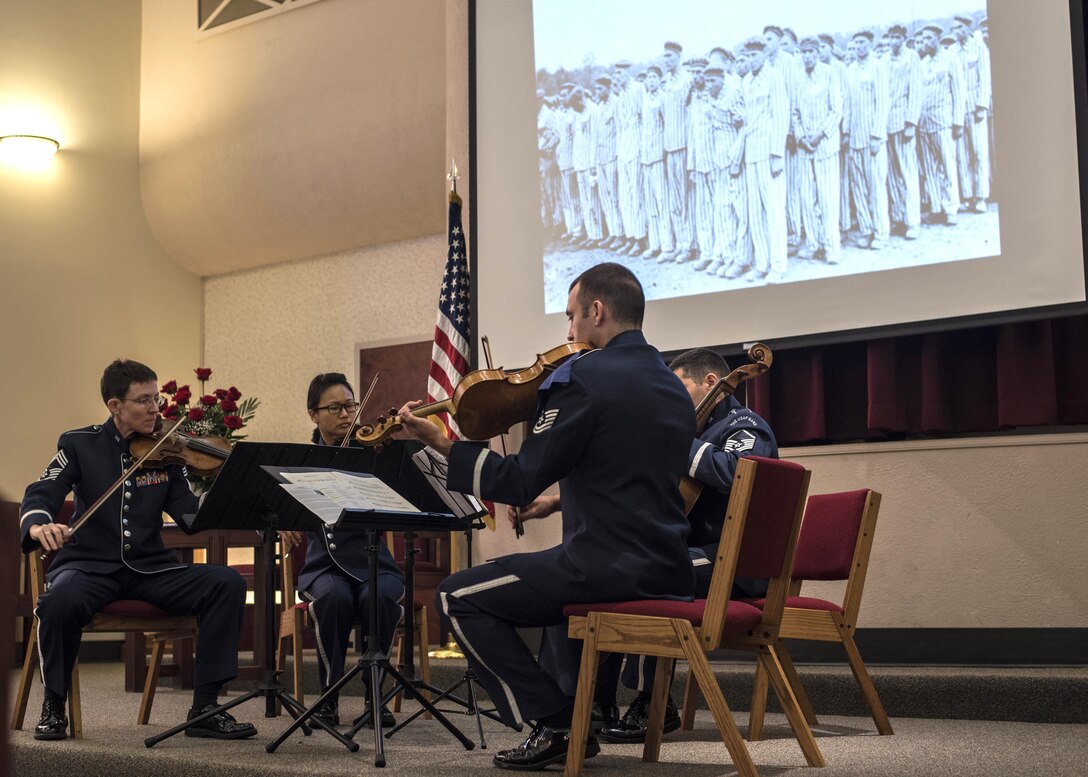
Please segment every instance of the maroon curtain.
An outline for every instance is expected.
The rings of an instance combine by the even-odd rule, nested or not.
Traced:
[[[750,405],[768,420],[782,445],[845,442],[991,432],[1019,428],[1088,424],[1088,316],[1081,316],[775,352],[771,370],[747,386]]]

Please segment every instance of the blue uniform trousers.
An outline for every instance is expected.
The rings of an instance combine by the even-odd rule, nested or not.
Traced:
[[[151,574],[125,569],[106,576],[70,568],[58,571],[38,601],[35,612],[39,620],[38,636],[43,684],[50,690],[63,697],[67,694],[84,627],[96,612],[109,603],[121,599],[133,599],[147,602],[173,615],[196,615],[198,620],[194,674],[194,685],[221,684],[237,676],[238,663],[237,647],[245,600],[245,583],[239,574],[228,567],[198,564]]]
[[[361,625],[363,634],[368,636],[370,625],[369,584],[344,574],[327,572],[317,577],[302,594],[310,603],[310,614],[315,626],[319,650],[319,675],[322,688],[326,688],[343,676],[346,652],[352,628],[357,624]],[[378,638],[382,651],[388,654],[394,632],[403,615],[402,601],[405,591],[402,581],[391,575],[378,575]],[[363,681],[370,679],[367,673]]]

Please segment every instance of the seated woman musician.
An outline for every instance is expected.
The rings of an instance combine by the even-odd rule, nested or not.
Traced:
[[[310,615],[314,622],[319,646],[319,675],[322,689],[326,689],[343,676],[346,652],[351,629],[358,623],[366,634],[369,624],[369,574],[366,531],[359,529],[347,529],[328,526],[323,531],[306,533],[308,541],[304,564],[298,576],[298,591],[310,604]],[[339,445],[352,430],[352,420],[358,407],[352,387],[343,373],[323,373],[311,380],[307,396],[307,410],[315,427],[311,441],[317,445]],[[389,550],[382,544],[379,551],[378,588],[378,638],[383,650],[388,653],[395,630],[403,615],[404,579]],[[331,726],[339,725],[338,697],[333,696],[314,713]],[[285,553],[301,541],[302,532],[284,531],[280,533]],[[382,728],[395,726],[395,718],[383,704],[380,715]],[[366,712],[372,711],[369,691],[366,695]],[[364,683],[369,683],[369,675],[364,672]]]

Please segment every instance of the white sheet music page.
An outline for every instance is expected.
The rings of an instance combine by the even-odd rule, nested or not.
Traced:
[[[378,478],[370,474],[329,470],[305,472],[280,472],[281,476],[290,482],[280,484],[291,495],[324,522],[330,524],[337,520],[344,509],[384,511],[417,512],[416,508]]]

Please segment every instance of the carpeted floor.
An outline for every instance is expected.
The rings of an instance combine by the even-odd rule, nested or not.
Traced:
[[[122,667],[115,664],[88,664],[81,668],[85,738],[60,742],[35,742],[30,732],[41,704],[40,686],[35,685],[24,731],[12,732],[15,775],[22,777],[71,775],[153,775],[157,777],[208,774],[224,777],[259,775],[354,775],[373,769],[373,733],[365,729],[357,739],[362,748],[354,755],[323,733],[307,738],[297,733],[271,755],[263,747],[288,725],[288,718],[265,719],[263,699],[236,708],[237,718],[255,722],[260,732],[254,740],[221,742],[178,736],[147,749],[142,740],[182,720],[191,700],[189,692],[160,688],[149,727],[134,725],[140,697],[122,692]],[[781,716],[768,717],[767,740],[748,745],[761,775],[818,774],[822,777],[1022,775],[1082,776],[1088,773],[1088,724],[1057,724],[909,718],[893,717],[895,736],[877,736],[868,717],[823,716],[815,733],[829,766],[811,773]],[[467,751],[436,721],[418,720],[386,742],[387,772],[438,777],[475,774],[489,768],[494,751],[517,744],[523,736],[485,719],[484,728],[488,749]],[[602,754],[586,763],[586,775],[645,775],[706,777],[735,774],[707,711],[699,711],[694,732],[680,732],[667,736],[659,764],[641,764],[641,746],[603,745]],[[342,700],[342,718],[361,712],[361,697],[349,696]],[[476,739],[475,722],[462,714],[451,719],[471,739]],[[736,716],[743,730],[747,715]]]

